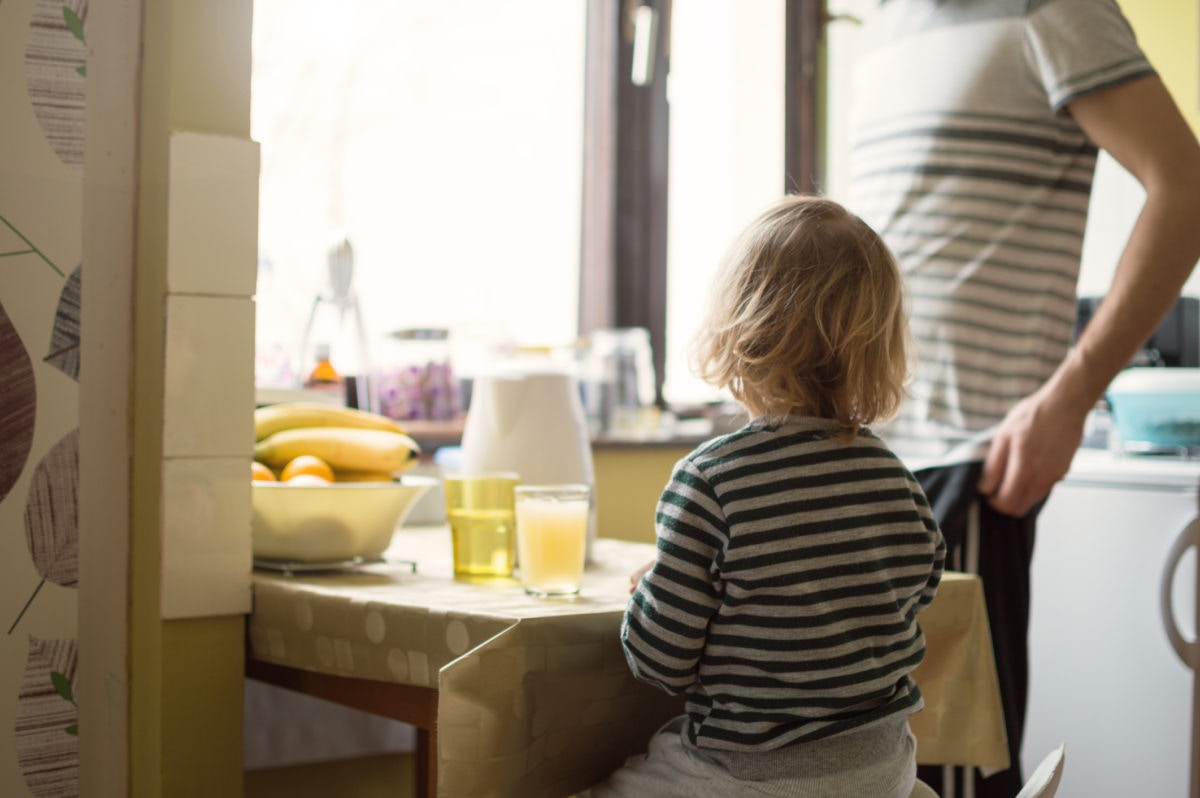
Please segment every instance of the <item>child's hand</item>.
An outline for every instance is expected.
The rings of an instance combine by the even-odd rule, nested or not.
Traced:
[[[633,572],[630,578],[631,582],[630,587],[630,593],[633,593],[643,576],[651,569],[654,564],[654,560],[650,561]]]

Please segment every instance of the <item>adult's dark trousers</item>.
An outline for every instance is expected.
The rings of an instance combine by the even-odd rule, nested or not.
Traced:
[[[976,489],[983,463],[975,462],[922,470],[915,473],[939,522],[947,545],[947,568],[977,573],[981,578],[994,650],[1009,748],[1010,768],[984,777],[978,768],[923,766],[918,769],[918,777],[945,798],[1013,798],[1023,785],[1020,758],[1028,691],[1028,636],[1030,601],[1030,571],[1035,535],[1035,522],[1042,503],[1020,519],[997,512]],[[963,783],[969,777],[974,779],[974,792]]]

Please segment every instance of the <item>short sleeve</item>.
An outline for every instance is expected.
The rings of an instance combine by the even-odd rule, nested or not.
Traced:
[[[1026,42],[1031,59],[1054,110],[1060,111],[1079,96],[1116,85],[1155,72],[1137,43],[1133,30],[1114,0],[1035,0],[1031,5],[1026,27]]]

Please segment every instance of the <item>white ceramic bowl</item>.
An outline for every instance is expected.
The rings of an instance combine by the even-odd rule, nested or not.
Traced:
[[[405,476],[399,482],[361,483],[338,483],[326,485],[295,485],[287,483],[253,482],[252,550],[255,558],[306,563],[328,563],[377,558],[388,548],[395,532],[419,498],[437,483],[433,477]]]

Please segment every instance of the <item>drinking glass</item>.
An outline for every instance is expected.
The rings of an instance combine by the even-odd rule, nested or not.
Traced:
[[[586,551],[590,498],[590,488],[583,484],[520,485],[515,488],[518,562],[521,582],[527,594],[539,597],[568,597],[577,595],[581,587]]]
[[[452,538],[454,570],[456,576],[507,577],[512,576],[515,554],[515,527],[514,490],[520,480],[515,472],[492,472],[479,474],[447,474],[444,479],[446,507]]]

